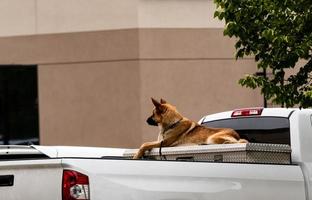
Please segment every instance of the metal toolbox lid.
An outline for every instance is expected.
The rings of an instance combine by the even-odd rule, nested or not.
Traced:
[[[270,152],[287,153],[291,153],[291,147],[290,145],[282,144],[274,144],[256,143],[247,143],[246,146],[246,150],[249,151],[253,151]]]
[[[238,144],[226,144],[204,145],[185,146],[171,147],[163,147],[161,150],[162,155],[176,155],[187,154],[185,155],[192,154],[213,153],[228,152],[253,151],[268,152],[287,153],[291,153],[291,149],[290,145],[280,144],[275,144],[253,143],[240,143]],[[137,149],[129,149],[124,152],[123,156],[126,157],[132,157],[139,150]],[[146,156],[158,156],[159,154],[159,148],[155,148],[150,151],[146,152]]]

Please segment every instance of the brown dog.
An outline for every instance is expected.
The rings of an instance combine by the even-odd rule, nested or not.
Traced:
[[[149,142],[143,143],[136,155],[132,158],[137,159],[142,157],[147,150],[151,150],[152,148],[163,147],[168,147],[186,145],[214,144],[246,143],[249,141],[240,138],[239,134],[232,129],[228,128],[211,128],[205,127],[184,117],[178,112],[176,108],[168,103],[163,99],[159,102],[152,98],[152,101],[155,107],[152,115],[147,120],[147,124],[155,126],[159,126],[160,132],[158,137],[158,141]]]

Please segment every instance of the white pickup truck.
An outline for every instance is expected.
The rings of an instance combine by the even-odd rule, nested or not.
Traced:
[[[106,199],[115,200],[123,199],[144,200],[208,200],[212,199],[225,200],[243,199],[266,200],[312,200],[312,110],[308,109],[258,108],[243,109],[209,115],[202,118],[199,123],[212,127],[228,127],[233,128],[252,143],[266,143],[290,145],[291,151],[289,164],[277,164],[195,161],[191,159],[174,160],[158,160],[144,159],[138,160],[126,159],[124,154],[127,149],[103,148],[44,146],[0,146],[0,200],[102,200]]]

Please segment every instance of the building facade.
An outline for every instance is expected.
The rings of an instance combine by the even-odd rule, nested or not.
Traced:
[[[163,98],[176,105],[180,112],[189,118],[198,121],[202,115],[241,107],[262,106],[263,101],[259,91],[246,89],[238,85],[238,80],[246,74],[256,72],[256,65],[253,59],[234,60],[234,40],[223,36],[223,23],[213,18],[215,6],[211,0],[57,0],[0,0],[0,65],[5,69],[31,66],[36,69],[38,117],[38,135],[41,145],[70,145],[128,147],[137,147],[144,141],[154,140],[157,136],[158,129],[147,125],[144,120],[151,114],[152,106],[150,97]]]

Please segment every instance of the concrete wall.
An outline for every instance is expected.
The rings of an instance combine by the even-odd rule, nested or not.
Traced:
[[[144,141],[156,139],[158,129],[147,125],[145,121],[153,108],[149,97],[164,98],[174,104],[187,117],[196,121],[206,114],[242,107],[261,106],[263,102],[259,92],[245,89],[237,84],[238,79],[248,73],[254,73],[257,67],[252,59],[247,59],[236,61],[234,57],[234,40],[223,37],[222,30],[223,23],[212,19],[214,6],[211,0],[122,0],[110,1],[96,0],[92,1],[82,0],[35,0],[31,1],[13,0],[0,0],[0,8],[6,7],[10,11],[0,12],[0,26],[4,27],[0,32],[0,64],[38,64],[38,70],[40,123],[40,142],[45,145],[79,145],[125,147],[137,147]],[[4,17],[11,19],[8,23]],[[19,13],[15,15],[11,11]]]
[[[141,107],[143,142],[157,138],[158,129],[144,124],[144,120],[151,114],[152,104],[149,97],[163,98],[176,105],[180,112],[190,119],[197,121],[204,115],[211,113],[224,111],[242,107],[263,106],[262,98],[259,91],[255,90],[248,90],[238,85],[238,80],[247,73],[254,73],[256,69],[253,59],[237,60],[233,59],[234,51],[234,41],[223,37],[222,29],[191,29],[187,28],[179,29],[163,29],[140,29],[140,48],[141,86]]]
[[[30,35],[39,34],[76,32],[88,31],[109,30],[137,28],[222,28],[224,23],[213,18],[215,6],[212,0],[112,0],[51,0],[0,0],[0,36]]]
[[[138,61],[127,61],[123,62],[109,62],[73,64],[67,64],[39,66],[40,122],[41,143],[51,145],[76,145],[99,146],[105,145],[112,146],[121,146],[126,147],[139,145],[140,141],[136,138],[141,134],[140,130],[141,126],[140,119],[140,77]]]

